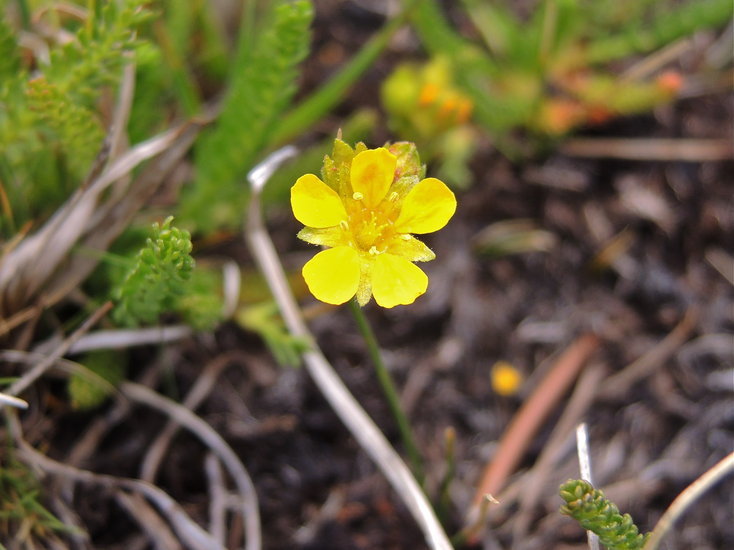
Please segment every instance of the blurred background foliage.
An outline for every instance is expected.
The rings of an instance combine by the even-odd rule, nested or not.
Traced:
[[[113,320],[120,325],[156,324],[166,312],[200,329],[211,328],[222,320],[221,279],[216,263],[194,269],[190,254],[201,243],[216,243],[240,229],[248,197],[246,174],[267,152],[294,139],[302,147],[298,159],[275,174],[265,193],[266,203],[285,204],[290,186],[299,174],[317,171],[334,137],[313,131],[313,126],[343,103],[353,85],[372,67],[400,28],[412,28],[426,54],[399,62],[381,84],[381,113],[365,106],[338,119],[345,141],[365,140],[375,129],[397,140],[415,141],[434,173],[458,189],[473,184],[470,163],[479,145],[489,143],[514,160],[546,151],[574,130],[652,108],[677,96],[685,77],[668,69],[678,44],[700,30],[721,27],[732,17],[732,1],[539,0],[517,9],[512,2],[463,0],[450,21],[438,0],[405,0],[363,46],[318,86],[298,91],[303,62],[311,54],[315,3],[308,0],[227,2],[158,0],[81,1],[60,3],[47,0],[0,0],[0,234],[4,257],[39,230],[62,204],[72,202],[110,165],[112,139],[121,132],[123,149],[150,142],[184,120],[204,124],[174,177],[160,175],[161,196],[131,217],[108,251],[69,247],[72,253],[97,257],[103,265],[85,281],[94,304],[110,297],[119,304]],[[125,67],[135,66],[134,92],[124,128],[113,128]],[[481,247],[497,250],[496,238],[528,241],[546,238],[535,229],[510,225],[494,228]],[[282,341],[277,320],[269,323],[268,307],[237,316],[246,327],[258,326],[268,342]],[[149,223],[175,214],[177,226],[155,226],[150,239]],[[725,66],[713,60],[703,71],[721,72]],[[259,306],[270,298],[264,293],[247,299]],[[291,349],[277,351],[280,357],[292,358]]]

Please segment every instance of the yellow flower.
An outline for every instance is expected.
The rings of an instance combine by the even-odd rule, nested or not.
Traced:
[[[332,304],[342,304],[356,295],[359,305],[365,305],[373,295],[380,306],[388,308],[411,303],[427,289],[428,279],[425,273],[412,262],[433,260],[436,254],[411,234],[431,233],[444,227],[455,212],[456,202],[454,195],[443,182],[434,178],[419,179],[417,175],[420,166],[416,159],[400,159],[385,148],[363,150],[354,155],[350,147],[337,140],[334,159],[326,158],[324,172],[328,184],[312,173],[300,177],[291,190],[291,203],[295,218],[306,226],[298,235],[304,241],[329,248],[318,253],[303,268],[303,276],[312,294],[321,301]],[[350,157],[337,162],[337,148],[338,144],[349,149]]]
[[[519,389],[523,381],[523,377],[519,370],[510,363],[505,361],[499,361],[492,367],[491,374],[491,383],[494,390],[497,394],[504,396],[510,396],[515,394]]]

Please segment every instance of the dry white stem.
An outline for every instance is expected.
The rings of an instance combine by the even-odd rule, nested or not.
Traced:
[[[593,480],[592,476],[591,463],[589,448],[588,431],[585,423],[580,423],[576,429],[577,450],[579,462],[579,466],[581,478],[593,485]]]
[[[49,354],[45,359],[41,361],[8,388],[5,393],[11,396],[18,395],[26,389],[56,363],[82,335],[90,330],[111,308],[112,304],[108,302],[101,307],[96,311],[75,331],[60,344],[53,353]]]
[[[220,544],[224,545],[225,539],[226,512],[228,507],[228,496],[220,464],[218,458],[211,452],[207,454],[205,461],[205,470],[209,484],[209,517],[210,525],[209,532]]]
[[[303,546],[308,545],[316,536],[320,527],[326,522],[335,519],[344,507],[346,496],[346,492],[343,487],[337,487],[330,492],[327,498],[320,508],[309,522],[298,528],[293,537],[294,541]]]
[[[183,339],[193,334],[192,328],[186,325],[176,325],[134,329],[102,330],[89,333],[83,336],[69,348],[68,354],[78,354],[90,351],[117,349],[125,349],[136,346],[165,344]],[[44,353],[46,343],[42,343],[34,350]]]
[[[210,362],[203,371],[183,401],[183,406],[188,409],[194,411],[210,393],[222,371],[232,360],[231,356],[223,355]],[[143,460],[140,471],[140,478],[146,481],[154,482],[157,472],[170,443],[180,427],[175,421],[170,420],[155,440],[149,447]]]
[[[236,312],[240,297],[241,279],[241,274],[239,266],[233,261],[227,261],[223,266],[222,270],[223,280],[223,293],[224,299],[222,315],[226,319],[230,319]]]
[[[245,546],[246,550],[261,550],[261,537],[259,508],[254,485],[249,475],[237,456],[221,436],[203,420],[185,407],[171,400],[160,395],[148,388],[131,382],[125,382],[120,385],[120,391],[131,400],[148,405],[164,413],[193,433],[220,458],[234,480],[241,497],[243,519],[247,538]]]
[[[38,452],[23,439],[19,421],[15,415],[8,415],[11,431],[22,456],[27,462],[45,472],[78,482],[90,484],[112,489],[121,488],[140,493],[153,502],[170,523],[179,538],[189,550],[226,550],[223,546],[215,542],[211,536],[195,523],[177,503],[166,493],[157,487],[143,481],[95,473],[60,463]]]
[[[54,513],[63,524],[75,530],[66,535],[71,545],[70,549],[65,547],[65,550],[92,550],[88,534],[81,523],[78,516],[67,504],[61,496],[52,498],[51,507]]]
[[[131,52],[125,52],[123,55],[128,61],[124,67],[117,101],[111,125],[110,135],[108,136],[109,144],[109,158],[113,160],[119,157],[122,152],[128,147],[127,138],[127,129],[133,102],[135,89],[135,81],[136,67],[134,63],[129,61],[134,58]]]
[[[153,543],[155,550],[181,550],[183,548],[164,521],[160,517],[157,512],[153,509],[141,495],[137,494],[130,495],[122,491],[118,491],[115,497],[117,501],[138,524],[148,536],[149,540]]]
[[[734,452],[724,458],[702,475],[678,495],[660,519],[654,528],[651,535],[646,544],[644,550],[657,550],[664,536],[668,533],[675,523],[695,501],[727,475],[734,472]]]
[[[589,449],[589,441],[586,423],[582,423],[577,426],[576,431],[577,449],[579,462],[579,466],[581,478],[593,485],[591,465],[591,459]],[[591,531],[587,531],[588,542],[590,550],[599,550],[599,540],[597,535]]]
[[[315,343],[310,350],[304,353],[303,358],[308,372],[328,402],[362,448],[372,459],[393,487],[419,525],[430,547],[434,550],[450,550],[452,546],[427,499],[409,469],[378,428],[347,389]],[[279,164],[296,152],[291,146],[275,152],[249,174],[252,191],[245,239],[274,296],[289,331],[295,336],[315,342],[303,321],[300,311],[288,285],[286,277],[274,246],[263,223],[259,196],[268,178]]]
[[[0,406],[9,406],[21,409],[28,409],[28,403],[24,400],[4,393],[0,393]]]

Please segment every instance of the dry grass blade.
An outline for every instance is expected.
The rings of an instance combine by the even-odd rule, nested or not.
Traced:
[[[578,457],[580,474],[581,478],[593,484],[591,461],[589,446],[589,439],[587,427],[585,423],[581,423],[576,430],[577,451]],[[594,532],[587,530],[587,539],[590,550],[599,550],[600,546],[599,538]]]
[[[107,302],[96,311],[73,333],[62,342],[54,351],[36,365],[8,388],[5,393],[11,396],[16,396],[26,389],[36,380],[41,376],[59,360],[83,334],[87,332],[108,313],[113,306],[111,302]]]
[[[362,448],[375,463],[396,491],[422,530],[429,546],[434,550],[450,550],[452,546],[422,490],[406,465],[381,432],[345,386],[314,342],[311,349],[303,354],[306,369],[328,402]],[[288,329],[294,336],[314,341],[303,320],[297,304],[290,289],[277,253],[264,225],[260,205],[260,194],[268,178],[278,164],[295,153],[294,148],[290,147],[277,151],[249,174],[253,192],[247,219],[246,237],[249,247],[275,298]]]
[[[693,503],[697,499],[727,475],[734,472],[734,453],[730,453],[690,485],[676,498],[655,526],[644,550],[657,550],[663,538],[674,524]]]
[[[261,537],[259,507],[254,486],[249,475],[237,456],[225,441],[213,428],[187,408],[158,394],[146,387],[135,383],[125,382],[120,385],[120,391],[131,400],[148,405],[164,413],[193,433],[219,457],[232,476],[239,492],[241,497],[242,512],[247,535],[245,550],[261,550]]]
[[[184,123],[136,146],[121,156],[87,186],[79,189],[36,233],[27,237],[5,256],[0,267],[0,314],[7,317],[27,306],[42,289],[49,294],[60,288],[74,288],[89,272],[97,262],[89,258],[77,261],[78,268],[72,263],[54,280],[54,275],[62,262],[66,261],[73,246],[80,245],[103,250],[126,226],[129,220],[161,182],[163,177],[189,148],[202,125],[195,123]],[[102,191],[118,180],[129,175],[133,169],[143,162],[161,154],[161,159],[139,176],[127,193],[105,203],[99,202]]]

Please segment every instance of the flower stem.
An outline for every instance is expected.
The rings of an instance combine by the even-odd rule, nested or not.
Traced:
[[[356,300],[352,299],[349,303],[350,308],[368,348],[369,353],[374,364],[376,374],[388,403],[391,412],[397,424],[399,432],[409,458],[413,472],[421,485],[424,479],[423,464],[408,420],[400,404],[399,396],[392,378],[383,361],[376,338],[370,324]]]

